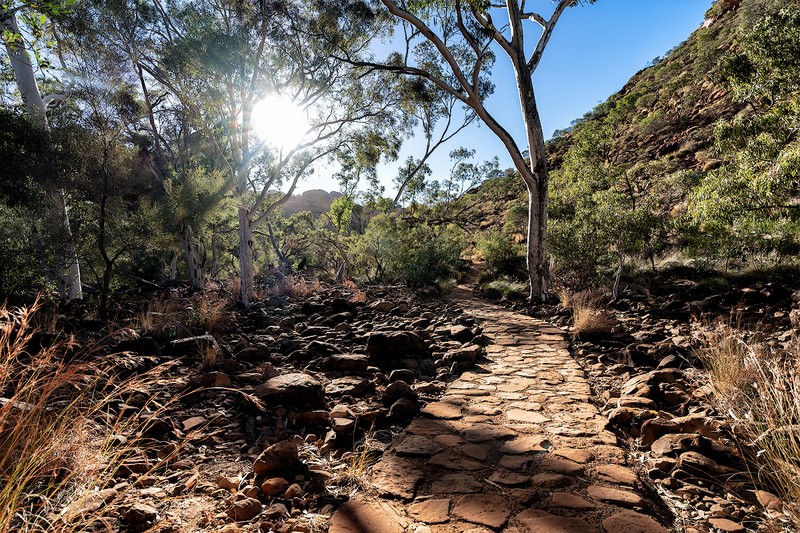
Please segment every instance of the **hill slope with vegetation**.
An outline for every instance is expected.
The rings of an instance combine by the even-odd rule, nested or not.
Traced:
[[[566,283],[584,285],[613,280],[613,274],[634,261],[651,265],[677,254],[704,267],[764,266],[784,263],[798,253],[797,226],[797,97],[796,74],[799,62],[797,31],[798,3],[767,0],[718,0],[708,11],[704,23],[688,39],[632,77],[623,88],[549,141],[548,151],[552,174],[550,196],[549,250],[558,276]],[[519,242],[519,211],[525,209],[522,191],[510,179],[498,180],[477,192],[479,209],[473,213],[484,228],[494,227]]]

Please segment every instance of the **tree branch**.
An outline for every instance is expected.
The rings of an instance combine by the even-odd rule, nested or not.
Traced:
[[[543,27],[542,33],[536,47],[527,63],[527,66],[531,75],[533,74],[541,60],[544,51],[551,37],[556,24],[564,10],[571,4],[573,0],[560,0],[558,5],[555,10],[550,19]],[[539,23],[541,24],[540,20],[534,19]]]

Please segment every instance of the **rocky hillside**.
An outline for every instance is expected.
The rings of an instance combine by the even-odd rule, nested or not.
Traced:
[[[766,14],[777,11],[785,3],[772,0],[718,0],[707,13],[704,23],[683,42],[653,64],[634,75],[620,91],[575,122],[573,127],[552,139],[548,147],[553,167],[558,168],[562,156],[570,146],[574,133],[594,122],[610,119],[615,127],[612,155],[614,164],[632,164],[665,158],[682,169],[691,169],[703,172],[712,169],[716,162],[710,149],[714,135],[714,124],[721,119],[730,119],[742,110],[743,105],[734,103],[728,91],[718,83],[716,72],[720,57],[732,47],[736,34],[749,27]]]
[[[786,3],[773,0],[718,0],[707,12],[704,23],[682,43],[632,77],[622,89],[582,117],[577,119],[569,129],[557,132],[547,145],[551,171],[557,172],[564,164],[564,158],[582,131],[603,125],[611,131],[608,150],[609,164],[625,169],[648,164],[654,168],[648,175],[657,180],[681,171],[691,171],[701,176],[717,167],[721,163],[713,150],[715,125],[722,120],[727,121],[738,115],[750,112],[750,108],[734,101],[731,93],[720,82],[717,72],[720,59],[734,44],[736,37],[767,14],[777,12]],[[476,226],[503,228],[509,208],[515,205],[525,206],[524,187],[507,177],[489,182],[474,194],[476,208],[471,211]],[[673,208],[683,202],[688,188],[683,188],[669,200]]]

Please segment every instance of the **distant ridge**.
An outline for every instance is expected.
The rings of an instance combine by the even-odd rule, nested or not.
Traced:
[[[328,212],[333,201],[342,196],[341,192],[329,192],[319,189],[311,189],[300,194],[291,196],[282,207],[284,213],[287,217],[299,212],[309,211],[316,216]]]

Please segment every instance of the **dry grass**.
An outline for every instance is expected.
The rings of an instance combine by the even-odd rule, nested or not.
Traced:
[[[233,326],[234,322],[229,307],[229,302],[222,298],[209,294],[204,294],[195,299],[194,306],[197,311],[197,319],[199,322],[200,328],[209,333],[215,334],[227,332]]]
[[[349,300],[354,303],[365,303],[367,300],[367,293],[358,286],[354,281],[350,280],[346,280],[342,282],[342,288],[350,293]]]
[[[561,289],[557,290],[556,294],[559,300],[559,305],[564,309],[568,309],[572,307],[572,302],[571,293],[566,289]]]
[[[334,473],[330,484],[345,488],[349,488],[351,492],[360,489],[364,489],[367,485],[371,468],[376,464],[379,459],[375,449],[370,445],[369,438],[365,438],[364,442],[358,447],[354,451],[343,454],[341,463],[334,468]]]
[[[226,299],[211,293],[204,293],[188,299],[180,299],[174,298],[149,302],[147,307],[132,319],[131,327],[144,331],[157,338],[176,338],[192,335],[206,333],[218,334],[228,331],[234,323],[230,310],[230,301]]]
[[[748,460],[751,475],[755,483],[767,487],[782,498],[795,526],[800,526],[800,342],[796,339],[788,350],[771,350],[726,323],[701,329],[704,343],[697,353],[708,371],[720,411],[727,414],[730,419],[741,451]]]
[[[169,299],[152,301],[137,315],[132,319],[132,327],[143,330],[158,338],[168,338],[175,337],[178,333],[178,327],[180,322],[177,317],[182,313],[183,307],[177,300]]]
[[[270,297],[281,297],[285,296],[293,298],[305,298],[322,292],[326,289],[319,281],[291,276],[287,276],[282,278],[269,288],[267,292]]]
[[[616,321],[611,313],[600,306],[600,298],[585,292],[573,294],[570,300],[570,306],[572,310],[573,324],[573,328],[572,333],[574,337],[583,338],[610,334],[616,324]]]
[[[77,514],[96,489],[106,487],[120,461],[132,452],[136,439],[138,416],[114,417],[110,406],[134,390],[141,390],[154,382],[159,371],[135,380],[118,383],[110,369],[96,363],[80,362],[92,359],[90,351],[79,353],[74,362],[64,363],[63,356],[73,342],[71,338],[40,349],[32,349],[38,329],[33,323],[37,308],[36,304],[29,309],[11,309],[0,307],[0,415],[0,531],[80,531],[94,517]],[[113,435],[132,435],[125,445],[113,445]]]

